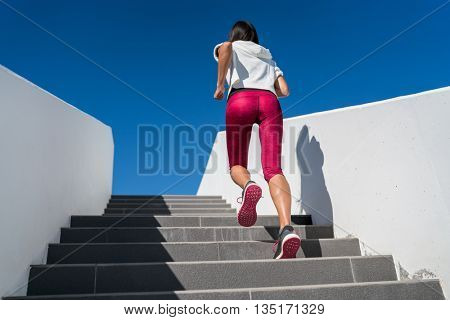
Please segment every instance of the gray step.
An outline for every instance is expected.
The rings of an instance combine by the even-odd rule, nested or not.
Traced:
[[[226,203],[190,203],[186,202],[174,203],[132,203],[128,203],[111,203],[107,205],[107,209],[126,209],[130,210],[131,209],[142,208],[163,209],[168,208],[172,209],[173,208],[187,208],[185,209],[192,208],[231,208],[231,205]]]
[[[50,244],[47,257],[47,264],[55,264],[112,263],[129,263],[175,261],[212,261],[269,259],[273,257],[273,241],[231,241],[229,242],[163,243],[122,243],[100,244]],[[361,254],[358,238],[351,239],[322,239],[318,240],[306,239],[302,241],[301,248],[297,254],[297,258],[315,257],[357,256]]]
[[[74,300],[93,300],[97,299],[102,300],[166,300],[170,299],[201,300],[226,300],[224,299],[241,300],[257,299],[266,300],[444,300],[445,298],[439,280],[420,280],[388,281],[353,283],[322,285],[294,286],[258,288],[202,290],[168,291],[156,292],[109,293],[69,295],[52,295],[8,297],[5,299],[16,300],[40,299],[51,300],[59,300],[63,299]]]
[[[231,214],[236,213],[236,209],[232,208],[207,208],[200,207],[196,208],[176,208],[172,209],[168,208],[137,208],[133,209],[121,208],[108,208],[104,210],[105,215],[112,214],[152,214],[156,215],[161,214],[188,214],[192,215],[203,214],[224,214],[228,213]]]
[[[125,200],[134,199],[146,199],[144,200],[153,199],[195,199],[193,200],[198,199],[198,200],[202,199],[222,199],[222,196],[210,195],[113,195],[112,194],[111,199],[127,199]]]
[[[391,256],[368,256],[364,257],[312,258],[301,259],[269,260],[178,262],[123,264],[45,265],[32,266],[30,272],[30,279],[28,287],[28,295],[77,294],[84,293],[145,292],[187,290],[221,289],[292,286],[322,284],[381,281],[397,280],[394,263]]]
[[[164,199],[160,198],[148,199],[144,198],[140,199],[132,199],[134,198],[128,199],[115,199],[113,198],[109,200],[109,204],[128,204],[126,203],[142,204],[146,203],[153,204],[177,204],[181,203],[202,204],[219,204],[228,203],[223,199],[217,199],[215,198],[211,199],[205,198],[207,199],[183,198],[168,198]]]
[[[126,242],[197,242],[220,241],[237,241],[260,240],[272,240],[276,239],[279,231],[278,227],[266,227],[259,226],[250,228],[236,227],[161,227],[139,228],[61,228],[61,243],[82,243],[86,242],[99,243]],[[328,238],[333,238],[333,226],[309,225],[311,226],[294,226],[296,232],[303,238],[309,239]]]
[[[207,211],[203,212],[183,213],[180,214],[178,213],[173,214],[173,213],[165,211],[165,212],[142,213],[123,213],[119,214],[105,213],[101,214],[102,216],[113,217],[144,217],[163,216],[170,217],[174,216],[183,217],[207,217],[211,216],[221,217],[223,216],[236,218],[237,214],[236,212],[224,212],[226,213],[218,212],[212,212],[212,213]]]
[[[71,227],[107,227],[111,226],[120,227],[189,227],[228,226],[239,226],[236,216],[176,216],[170,215],[160,216],[156,215],[152,216],[138,216],[134,215],[127,217],[123,215],[115,216],[107,215],[109,216],[71,216]],[[259,216],[256,222],[255,226],[274,226],[278,225],[278,216]],[[293,224],[302,225],[312,225],[311,215],[294,215],[291,218]]]

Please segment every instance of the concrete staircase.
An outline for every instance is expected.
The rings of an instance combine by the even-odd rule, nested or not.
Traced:
[[[6,299],[445,299],[438,280],[418,280],[398,281],[392,256],[361,256],[359,242],[356,238],[333,239],[333,227],[328,225],[312,225],[310,216],[305,215],[292,217],[295,228],[304,241],[296,259],[284,260],[273,260],[272,245],[278,231],[276,216],[260,216],[255,226],[248,228],[239,227],[236,220],[236,211],[219,196],[186,196],[176,195],[154,196],[124,196],[114,195],[102,216],[72,216],[70,228],[62,228],[60,243],[50,244],[48,249],[47,264],[31,266],[27,296]]]

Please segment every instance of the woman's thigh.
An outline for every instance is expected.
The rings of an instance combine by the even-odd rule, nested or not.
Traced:
[[[226,129],[227,149],[230,168],[235,165],[240,165],[247,168],[248,148],[253,124],[257,121],[258,111],[258,97],[250,92],[239,92],[232,95],[227,103],[226,112]]]
[[[261,145],[261,159],[264,176],[267,181],[276,174],[282,174],[281,165],[282,140],[283,132],[283,114],[278,99],[273,95],[265,95],[259,99],[259,133]]]

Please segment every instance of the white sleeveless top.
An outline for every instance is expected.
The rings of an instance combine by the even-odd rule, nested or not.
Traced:
[[[226,76],[226,80],[229,85],[229,93],[232,88],[244,88],[263,89],[271,91],[276,95],[274,84],[277,78],[283,75],[283,73],[273,60],[270,51],[262,46],[250,41],[243,41],[239,40],[232,43],[232,59]],[[218,61],[218,48],[224,43],[219,43],[214,48],[214,52],[213,52],[215,60]]]

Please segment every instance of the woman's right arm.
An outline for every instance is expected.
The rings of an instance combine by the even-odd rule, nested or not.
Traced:
[[[225,90],[225,80],[228,69],[231,61],[232,53],[232,42],[225,42],[217,49],[218,53],[218,64],[217,85],[216,90],[214,94],[214,98],[219,100],[223,98]]]
[[[278,97],[285,97],[289,96],[289,88],[284,76],[278,76],[274,84],[275,90],[277,94]]]

